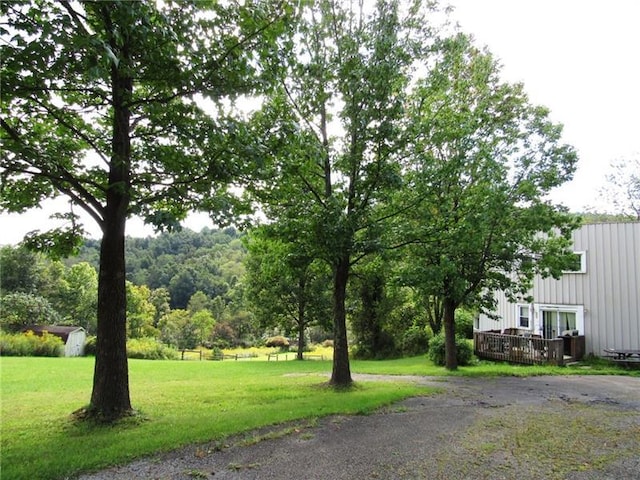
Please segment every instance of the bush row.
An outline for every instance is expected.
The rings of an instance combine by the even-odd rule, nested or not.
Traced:
[[[131,339],[127,341],[127,354],[129,358],[156,360],[167,360],[178,359],[179,355],[177,350],[162,343],[156,339],[146,337],[148,338]]]
[[[59,337],[45,332],[41,335],[36,335],[30,330],[25,333],[10,334],[8,333],[0,333],[0,354],[4,356],[36,356],[55,357],[64,355],[64,343]]]
[[[127,340],[127,354],[128,358],[156,360],[179,359],[179,354],[177,350],[159,341],[158,339],[150,337]],[[88,338],[85,344],[85,355],[95,355],[96,351],[96,336]]]
[[[0,333],[0,354],[6,356],[47,356],[51,357],[62,356],[64,352],[64,344],[59,337],[45,332],[41,336],[29,331],[25,333],[17,334]],[[177,350],[153,338],[142,338],[127,340],[127,354],[129,358],[157,360],[178,359],[179,355]],[[424,329],[408,331],[405,348],[407,352],[418,353],[426,347],[425,343],[428,343],[428,356],[437,365],[445,365],[445,340],[443,334],[436,335],[429,340],[423,333]],[[473,356],[473,350],[468,341],[460,336],[456,336],[457,358],[458,364],[462,366],[471,364]],[[283,337],[273,337],[264,342],[269,346],[284,349],[288,348],[288,341]],[[90,337],[85,344],[85,355],[95,355],[96,337]]]

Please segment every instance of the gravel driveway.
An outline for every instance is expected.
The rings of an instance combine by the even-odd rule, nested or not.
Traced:
[[[367,416],[330,416],[316,422],[284,425],[228,439],[225,445],[203,444],[140,460],[131,464],[80,477],[84,480],[187,479],[302,479],[306,480],[369,479],[565,479],[569,480],[640,479],[640,378],[616,376],[517,377],[483,378],[390,377],[354,375],[355,380],[405,380],[442,388],[442,392],[434,395],[411,398]]]

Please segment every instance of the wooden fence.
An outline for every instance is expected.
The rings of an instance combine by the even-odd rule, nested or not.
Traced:
[[[499,333],[481,332],[474,332],[474,352],[477,357],[515,363],[530,364],[541,364],[564,365],[565,360],[573,360],[570,355],[565,359],[565,338],[546,339],[529,336],[507,335]]]
[[[181,360],[216,360],[220,361],[225,360],[236,360],[251,359],[259,357],[257,354],[253,353],[225,354],[221,353],[222,352],[208,354],[200,350],[194,350],[182,349],[181,352]]]
[[[258,355],[254,353],[227,354],[220,353],[216,353],[208,357],[212,360],[216,360],[220,361],[230,359],[236,361],[246,359],[253,359],[258,357]]]
[[[196,359],[203,360],[204,356],[202,350],[196,350],[182,349],[181,352],[181,360],[190,359]],[[197,354],[197,357],[193,355],[187,355],[185,358],[185,353],[192,354]]]

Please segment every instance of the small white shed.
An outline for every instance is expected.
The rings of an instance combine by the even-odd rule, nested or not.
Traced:
[[[66,357],[81,356],[84,354],[84,347],[87,335],[85,328],[74,326],[45,326],[39,325],[37,326],[29,326],[22,330],[31,330],[35,334],[39,335],[46,331],[50,334],[60,337],[65,344],[65,348],[64,352]]]

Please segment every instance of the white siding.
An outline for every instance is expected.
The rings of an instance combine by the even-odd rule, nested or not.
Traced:
[[[573,305],[584,305],[584,334],[586,338],[586,352],[601,355],[603,349],[608,347],[640,349],[640,222],[628,223],[611,223],[584,225],[573,233],[574,250],[586,252],[586,273],[565,273],[560,280],[535,278],[532,293],[535,304]],[[480,322],[480,330],[516,327],[516,306],[508,302],[501,292],[496,297],[499,302],[495,313],[503,319],[499,323],[482,316]]]
[[[69,357],[74,356],[82,356],[84,352],[84,346],[86,339],[86,334],[84,329],[79,329],[70,333],[68,337],[67,341],[65,345],[65,356]]]

